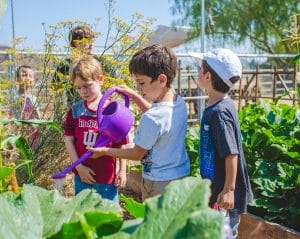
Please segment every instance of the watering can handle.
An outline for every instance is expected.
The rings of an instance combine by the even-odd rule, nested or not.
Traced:
[[[103,95],[100,101],[98,106],[97,111],[98,124],[100,125],[100,124],[102,120],[102,113],[103,107],[105,103],[109,96],[115,92],[117,92],[117,87],[113,87],[106,90],[106,91]],[[125,105],[128,109],[130,104],[129,97],[127,95],[120,92],[119,93],[124,97],[125,103]]]

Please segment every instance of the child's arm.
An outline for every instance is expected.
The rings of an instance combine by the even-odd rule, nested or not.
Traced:
[[[238,155],[230,155],[225,158],[225,183],[222,191],[218,196],[217,203],[221,209],[222,208],[223,208],[227,210],[229,209],[233,209],[234,207],[234,193],[236,181],[237,168],[238,160]]]
[[[127,179],[126,172],[126,161],[128,160],[124,159],[120,159],[120,163],[119,165],[120,167],[118,172],[116,176],[115,185],[119,188],[124,188],[126,184]]]
[[[77,167],[76,165],[76,169],[82,181],[86,183],[91,184],[96,183],[95,179],[94,179],[93,175],[95,175],[95,172],[91,169],[81,164],[80,163]],[[75,138],[72,136],[65,136],[65,144],[69,155],[72,162],[76,161],[78,159],[78,155],[75,146]]]
[[[119,188],[124,188],[126,184],[127,179],[126,172],[126,164],[127,160],[123,158],[121,158],[119,162],[119,170],[116,176],[115,185],[116,186]],[[121,145],[120,149],[121,148],[125,148],[125,145]]]
[[[93,152],[92,158],[98,158],[104,155],[106,155],[119,158],[133,160],[137,161],[142,159],[146,154],[148,150],[142,148],[135,144],[133,148],[127,148],[123,149],[117,148],[109,148],[105,147],[93,148],[89,148],[90,151]]]
[[[135,102],[141,110],[142,112],[143,113],[148,110],[151,106],[151,104],[140,95],[136,92],[130,88],[122,85],[118,87],[118,92],[120,92],[125,94]]]

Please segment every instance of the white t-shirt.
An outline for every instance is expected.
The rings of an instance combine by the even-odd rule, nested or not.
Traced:
[[[187,154],[185,142],[187,127],[187,112],[184,100],[178,95],[176,102],[167,102],[153,103],[151,108],[142,115],[134,140],[135,144],[149,151],[142,161],[143,167],[143,178],[154,181],[165,181],[180,178],[190,174],[190,162]]]

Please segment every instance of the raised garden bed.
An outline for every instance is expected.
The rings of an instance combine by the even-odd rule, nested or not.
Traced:
[[[238,239],[254,239],[252,238],[259,239],[300,239],[300,233],[288,228],[275,223],[271,223],[266,221],[261,218],[251,214],[243,214],[241,218],[241,223],[239,227],[239,235]]]

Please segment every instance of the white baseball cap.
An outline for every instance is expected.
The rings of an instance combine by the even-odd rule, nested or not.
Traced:
[[[204,53],[202,53],[190,52],[189,55],[195,58],[199,65],[201,66],[202,62],[202,60],[205,60],[208,64],[220,77],[229,87],[233,87],[233,84],[229,79],[236,76],[242,77],[242,65],[237,55],[232,51],[228,49],[222,48],[218,48]]]

